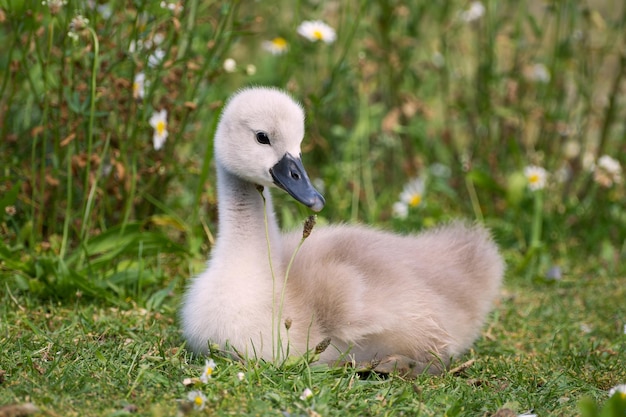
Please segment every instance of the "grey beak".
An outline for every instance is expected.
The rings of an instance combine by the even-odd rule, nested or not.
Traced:
[[[287,153],[269,170],[275,185],[284,190],[296,200],[310,208],[315,212],[319,212],[325,205],[325,201],[323,197],[312,185],[299,157],[295,157]]]

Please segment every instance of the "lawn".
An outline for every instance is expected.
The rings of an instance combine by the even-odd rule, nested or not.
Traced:
[[[248,415],[309,416],[355,415],[496,416],[626,416],[626,394],[610,397],[609,389],[626,382],[626,197],[622,167],[626,162],[626,57],[626,8],[622,1],[517,1],[452,2],[346,1],[256,2],[168,1],[0,0],[0,416]],[[417,232],[459,218],[484,223],[492,232],[507,263],[506,281],[481,337],[466,355],[454,359],[449,373],[412,379],[371,373],[349,367],[332,368],[300,360],[277,364],[251,359],[242,363],[213,352],[210,379],[201,381],[206,359],[187,352],[177,320],[181,298],[190,278],[201,271],[218,232],[212,138],[221,108],[230,94],[247,85],[271,85],[285,89],[302,103],[308,116],[302,157],[311,177],[328,201],[317,223],[363,223],[401,233]],[[274,200],[284,229],[296,227],[311,213],[279,190]],[[317,20],[329,25],[308,33],[302,22]]]
[[[32,301],[31,297],[6,293],[2,299],[1,315],[3,328],[0,344],[3,353],[0,366],[3,371],[2,403],[34,402],[42,411],[41,415],[174,415],[179,410],[185,410],[184,403],[195,384],[185,386],[185,379],[194,379],[207,398],[204,413],[220,415],[310,415],[314,412],[325,415],[490,415],[503,408],[540,415],[577,415],[579,400],[588,396],[605,403],[608,389],[626,379],[626,337],[623,333],[625,280],[599,270],[598,274],[578,272],[555,284],[539,287],[510,279],[482,337],[471,352],[453,362],[453,368],[474,360],[466,370],[441,376],[423,376],[415,380],[356,373],[354,369],[334,369],[301,363],[286,368],[253,361],[244,364],[214,355],[216,367],[207,385],[197,381],[204,365],[203,358],[192,358],[185,350],[176,322],[177,295],[170,297],[154,312],[130,303],[125,309],[78,299],[70,303]],[[313,392],[312,398],[303,401],[300,397],[307,387]]]

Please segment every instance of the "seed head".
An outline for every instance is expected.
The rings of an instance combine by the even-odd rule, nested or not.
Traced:
[[[326,350],[330,344],[331,340],[331,338],[329,337],[327,337],[315,347],[315,352],[316,354],[320,354]]]
[[[311,215],[305,220],[303,230],[303,239],[305,239],[311,234],[312,230],[316,223],[316,215]]]

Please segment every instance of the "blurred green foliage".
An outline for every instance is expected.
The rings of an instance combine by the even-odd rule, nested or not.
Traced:
[[[536,277],[555,264],[567,269],[582,253],[601,257],[610,271],[618,268],[626,253],[626,197],[620,172],[605,169],[599,159],[606,154],[620,170],[626,148],[624,138],[626,110],[621,96],[626,69],[625,40],[626,7],[615,1],[486,2],[481,10],[471,10],[478,3],[377,1],[317,2],[186,2],[49,0],[42,2],[0,0],[0,263],[0,274],[36,292],[64,281],[80,289],[97,281],[135,288],[139,277],[119,278],[119,269],[132,270],[138,259],[171,277],[197,270],[215,234],[216,206],[211,140],[221,106],[230,94],[248,84],[274,85],[288,90],[307,109],[307,131],[303,151],[310,174],[324,190],[328,203],[321,222],[365,222],[409,232],[462,216],[486,222],[504,248],[511,250],[512,270]],[[416,176],[425,180],[424,196],[403,216],[394,216],[393,208],[404,185]],[[299,23],[320,18],[337,31],[335,42],[312,42],[297,33]],[[307,212],[280,194],[277,200],[284,227],[297,226]],[[540,205],[524,174],[526,166],[542,166],[548,174]],[[166,109],[168,138],[161,149],[153,147],[151,116]],[[279,36],[287,46],[283,54],[271,54],[264,45]],[[94,239],[110,239],[105,249],[94,248]],[[234,69],[223,65],[228,58],[234,60]],[[67,279],[61,277],[65,268],[73,271]]]

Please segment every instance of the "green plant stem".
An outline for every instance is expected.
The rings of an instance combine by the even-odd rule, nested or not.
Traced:
[[[358,3],[356,12],[354,16],[354,24],[353,24],[345,37],[346,40],[341,51],[340,57],[337,60],[332,67],[329,78],[323,86],[323,92],[321,96],[325,97],[332,92],[341,69],[345,62],[349,52],[352,52],[351,46],[354,40],[361,19],[362,13],[367,4],[365,0],[358,1]],[[296,19],[297,22],[300,19]]]
[[[181,59],[185,57],[188,48],[192,41],[194,33],[194,29],[196,17],[198,6],[198,0],[188,0],[185,5],[185,7],[188,11],[187,19],[186,23],[185,32],[188,35],[182,39],[181,45],[179,49],[177,59]]]
[[[136,152],[133,152],[133,156],[131,160],[130,169],[131,173],[130,188],[125,204],[124,209],[124,214],[122,220],[122,233],[124,232],[125,226],[129,222],[130,216],[133,206],[133,202],[135,197],[137,184],[137,162]]]
[[[65,214],[64,218],[62,238],[59,256],[59,259],[64,259],[68,244],[69,234],[69,225],[72,218],[73,186],[73,182],[71,161],[68,154],[68,160],[66,165],[67,173],[67,180],[66,201]]]
[[[618,71],[613,81],[607,109],[604,115],[604,120],[602,121],[602,125],[599,144],[598,144],[597,149],[596,158],[606,153],[606,149],[610,132],[615,120],[615,118],[618,113],[618,102],[622,95],[620,86],[624,77],[626,74],[626,52],[623,52],[620,57]]]
[[[537,250],[541,245],[542,224],[543,204],[543,194],[542,190],[537,190],[534,194],[534,205],[533,218],[531,230],[530,246],[531,250]]]
[[[269,227],[267,211],[267,203],[264,195],[263,194],[263,188],[259,188],[258,190],[263,202],[264,218],[264,223],[269,265],[272,277],[272,349],[273,361],[277,363],[280,343],[280,329],[277,327],[275,311],[276,299],[275,300],[276,292],[275,290],[276,286],[276,281],[273,264],[271,253],[271,243],[269,233]],[[273,331],[277,329],[277,334]]]
[[[277,327],[276,328],[277,333],[280,335],[280,327],[282,323],[282,316],[284,304],[284,300],[286,289],[288,279],[291,268],[296,256],[303,244],[307,237],[303,237],[298,244],[291,257],[286,269],[285,275],[282,287],[279,307],[278,316],[276,322]],[[283,351],[284,358],[288,357],[288,351],[287,354]]]
[[[212,160],[213,148],[210,144],[207,144],[204,155],[203,162],[196,191],[194,197],[194,207],[202,207],[201,200],[204,188],[210,173]],[[213,115],[213,119],[211,123],[211,131],[215,132],[219,114],[216,111]],[[191,215],[192,217],[191,224],[197,224],[199,214],[199,210],[194,210]]]
[[[373,221],[376,217],[376,208],[377,210],[376,196],[373,183],[372,164],[365,160],[371,154],[370,147],[371,119],[370,108],[367,94],[365,92],[365,87],[361,85],[361,90],[359,102],[359,125],[361,129],[359,140],[359,164],[361,168],[361,173],[365,198],[367,203],[366,210],[367,221]]]
[[[89,189],[89,182],[91,167],[91,162],[90,162],[93,145],[93,138],[95,118],[96,86],[97,88],[97,73],[99,66],[99,41],[96,33],[90,26],[87,29],[91,35],[94,47],[94,55],[92,65],[90,92],[90,108],[87,135],[87,146],[85,172],[84,186],[84,190]],[[83,209],[83,221],[81,225],[80,239],[84,240],[89,229],[87,226],[88,220],[88,214],[90,213],[93,200],[90,198],[84,202]]]
[[[99,181],[99,172],[97,176],[95,174],[93,183],[90,188],[90,189],[83,214],[83,219],[82,224],[83,226],[89,222],[89,218],[94,204],[94,199],[96,191],[98,186]],[[101,159],[104,160],[107,154],[110,141],[110,133],[106,139]],[[88,237],[85,229],[83,228],[81,231],[81,240],[84,244],[88,241]]]
[[[38,238],[42,235],[44,222],[44,212],[43,207],[45,203],[45,183],[46,139],[47,131],[45,128],[48,122],[48,102],[46,93],[46,80],[45,73],[42,78],[43,90],[39,93],[30,70],[24,72],[32,92],[35,97],[42,97],[41,110],[42,108],[42,116],[39,125],[44,127],[43,131],[34,135],[31,148],[32,185],[31,204],[31,212],[32,226],[30,229],[30,242],[32,247]],[[23,68],[29,68],[28,56],[28,52],[22,51],[22,62]],[[35,50],[43,71],[45,67],[45,61],[42,57],[37,46]],[[34,32],[29,32],[26,45],[30,44]],[[40,159],[37,158],[37,150],[41,143],[41,148]],[[32,119],[25,120],[25,124],[30,124]]]
[[[531,278],[536,275],[538,266],[538,258],[540,254],[542,229],[543,211],[543,190],[538,190],[534,192],[534,198],[533,217],[531,227],[530,243],[526,255],[520,264],[519,269],[521,271],[525,269],[527,278]]]
[[[476,192],[474,184],[470,177],[467,175],[465,175],[465,180],[467,189],[469,194],[472,207],[475,216],[478,221],[482,223],[484,220],[477,193]]]

